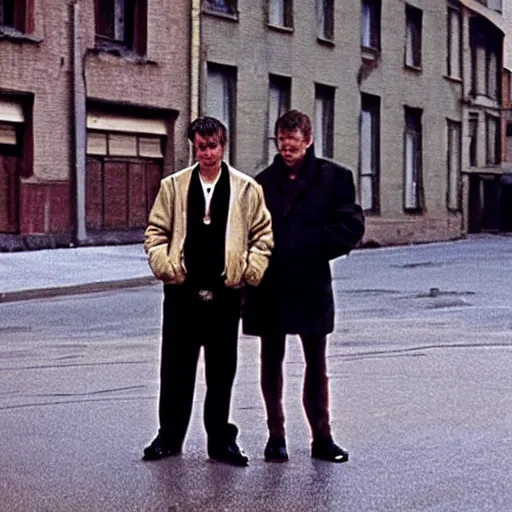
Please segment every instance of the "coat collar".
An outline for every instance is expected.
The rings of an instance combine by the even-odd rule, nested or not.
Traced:
[[[273,169],[273,175],[283,195],[283,215],[288,216],[296,204],[310,187],[318,175],[317,157],[315,156],[313,144],[307,150],[305,159],[303,165],[297,174],[296,183],[291,188],[289,181],[289,171],[280,154],[277,154],[272,165]]]

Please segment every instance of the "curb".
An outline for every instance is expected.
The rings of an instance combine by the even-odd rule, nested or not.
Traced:
[[[0,292],[0,304],[10,302],[50,298],[61,296],[96,293],[114,289],[132,288],[153,285],[160,282],[152,276],[146,277],[132,278],[128,279],[79,284],[75,285],[43,288],[6,292]]]

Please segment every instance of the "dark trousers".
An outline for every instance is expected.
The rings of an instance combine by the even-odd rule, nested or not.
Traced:
[[[204,407],[204,423],[209,443],[216,444],[225,442],[227,436],[236,436],[236,427],[228,424],[232,388],[237,364],[237,354],[238,332],[241,302],[241,291],[221,288],[215,291],[213,300],[201,300],[197,290],[184,285],[179,286],[165,285],[164,290],[162,346],[161,361],[159,410],[160,435],[170,444],[176,447],[182,446],[191,416],[198,360],[201,346],[204,348],[206,391]]]
[[[331,438],[329,414],[328,381],[326,363],[326,335],[309,334],[300,336],[305,360],[305,373],[303,387],[303,404],[310,427],[313,440],[322,440]],[[286,334],[273,334],[261,337],[261,386],[267,413],[267,423],[270,435],[285,438],[285,420],[282,401],[283,393],[283,364],[285,353]]]

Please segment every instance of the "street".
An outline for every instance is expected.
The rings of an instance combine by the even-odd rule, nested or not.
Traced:
[[[240,337],[238,372],[233,395],[232,420],[240,426],[240,443],[250,458],[249,468],[235,468],[208,461],[202,419],[204,380],[200,366],[192,419],[182,456],[155,462],[142,462],[142,449],[156,435],[160,336],[161,289],[159,284],[99,293],[0,304],[0,461],[0,510],[16,512],[113,511],[457,511],[512,511],[512,299],[512,237],[479,236],[460,241],[357,251],[332,263],[337,305],[337,330],[329,338],[328,358],[330,382],[332,426],[336,441],[350,452],[350,462],[338,465],[310,459],[309,433],[301,405],[303,362],[299,342],[291,336],[287,345],[285,401],[290,461],[286,464],[267,464],[263,459],[266,431],[264,408],[259,389],[258,339],[245,336]]]

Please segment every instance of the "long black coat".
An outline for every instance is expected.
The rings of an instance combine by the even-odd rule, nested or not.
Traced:
[[[330,333],[334,328],[334,304],[331,273],[329,261],[351,251],[362,238],[364,231],[364,218],[360,206],[355,203],[355,188],[351,171],[332,162],[315,157],[314,150],[310,146],[304,165],[294,182],[289,179],[287,169],[280,155],[276,156],[272,165],[257,175],[256,180],[262,185],[267,206],[271,213],[275,245],[267,271],[259,287],[247,287],[243,309],[243,329],[246,334],[261,335],[276,331],[289,334]]]

